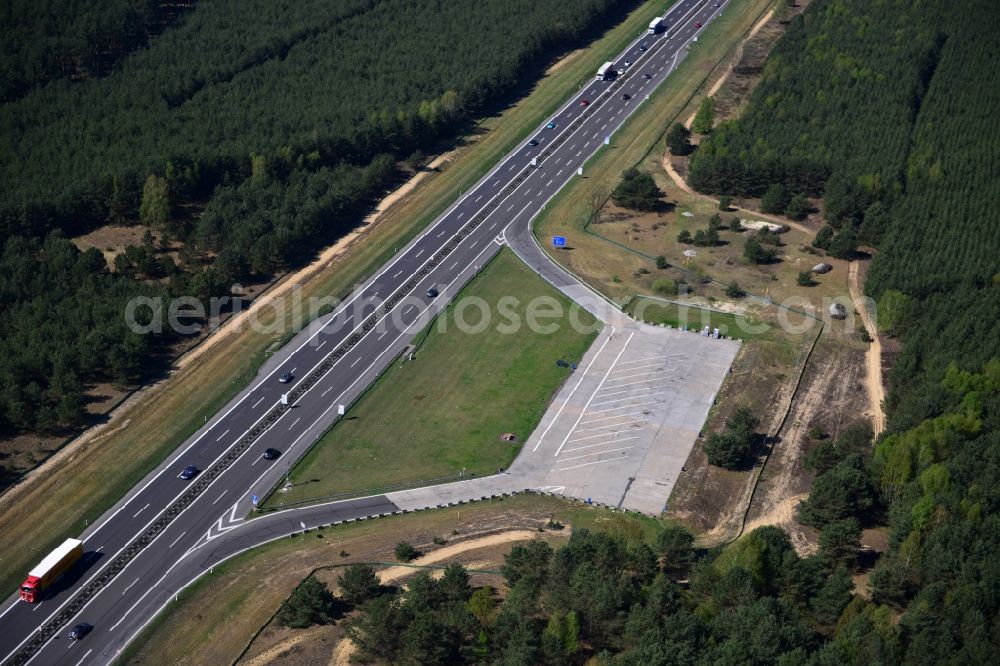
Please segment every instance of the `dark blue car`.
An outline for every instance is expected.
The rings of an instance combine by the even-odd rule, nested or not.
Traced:
[[[189,480],[193,478],[197,475],[199,471],[197,467],[192,465],[188,465],[180,474],[178,477],[184,480]]]

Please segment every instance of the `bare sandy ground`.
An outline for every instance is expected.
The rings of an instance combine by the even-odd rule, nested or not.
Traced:
[[[860,316],[869,336],[872,340],[866,353],[866,369],[865,386],[869,399],[873,430],[876,437],[885,429],[885,415],[883,409],[883,405],[885,397],[882,383],[881,356],[881,345],[879,340],[877,328],[862,298],[858,276],[858,262],[850,262],[848,278],[849,291],[855,307]]]

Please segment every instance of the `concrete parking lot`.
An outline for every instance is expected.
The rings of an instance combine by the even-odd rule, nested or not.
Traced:
[[[693,446],[740,344],[736,341],[713,339],[694,333],[633,323],[624,329],[608,330],[605,338],[596,343],[592,360],[558,395],[511,471],[534,480],[534,487],[600,503],[651,514],[662,512],[675,482]]]

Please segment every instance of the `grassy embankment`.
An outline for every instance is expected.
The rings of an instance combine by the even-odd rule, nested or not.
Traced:
[[[179,602],[171,605],[137,638],[117,663],[223,664],[233,662],[256,631],[267,622],[294,587],[315,568],[361,561],[394,562],[393,547],[403,539],[425,552],[432,552],[434,536],[453,540],[502,529],[536,529],[553,519],[571,527],[613,532],[650,542],[663,523],[649,518],[631,517],[546,496],[522,495],[499,501],[481,502],[460,507],[388,517],[384,519],[343,525],[273,542],[224,563],[179,594]],[[539,533],[546,540],[566,538],[568,530]]]
[[[0,562],[0,589],[13,589],[28,569],[64,538],[79,534],[87,523],[95,520],[202,424],[205,417],[227,402],[255,373],[266,350],[289,335],[288,326],[268,335],[246,330],[228,337],[209,354],[183,368],[124,408],[107,431],[78,451],[37,474],[0,513],[0,529],[9,543],[20,543],[23,547],[5,551]],[[528,95],[497,115],[485,119],[437,172],[384,213],[360,241],[302,287],[302,296],[343,294],[431,221],[554,110],[611,55],[623,48],[664,7],[662,2],[645,2],[588,49],[571,53],[548,71]],[[285,316],[288,304],[280,304],[259,317],[265,325]]]
[[[429,325],[414,361],[393,364],[351,409],[347,418],[337,423],[292,470],[293,488],[272,494],[267,505],[272,507],[319,497],[435,478],[466,472],[480,476],[508,466],[541,417],[552,396],[571,371],[556,365],[556,359],[578,362],[596,335],[595,317],[580,309],[575,317],[588,331],[575,331],[568,313],[572,303],[520,262],[512,252],[504,249],[459,295],[443,314]],[[558,304],[562,316],[538,321],[556,328],[551,333],[533,332],[526,323],[529,304],[543,298]],[[497,303],[513,296],[519,301],[500,317]],[[490,305],[486,320],[478,307],[465,307],[473,298]],[[511,312],[522,324],[505,333]],[[499,440],[502,433],[515,434],[516,444]]]

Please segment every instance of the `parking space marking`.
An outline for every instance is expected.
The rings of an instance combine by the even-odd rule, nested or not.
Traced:
[[[604,421],[616,418],[622,418],[628,416],[632,416],[638,414],[646,414],[650,410],[639,410],[641,411],[632,412],[621,414],[605,417],[600,418],[587,421],[582,421],[578,424],[583,425],[587,425],[593,423]]]
[[[634,448],[634,445],[591,453],[565,458],[561,458],[559,462],[566,462],[579,459],[615,452],[622,451]]]
[[[631,366],[627,368],[621,368],[617,370],[613,374],[620,372],[629,372],[638,369],[649,367],[653,367],[667,365],[661,361],[656,363],[652,363],[646,364],[639,366]]]
[[[667,368],[662,370],[659,370],[642,373],[609,379],[609,381],[615,382],[626,379],[631,379],[637,377],[647,376],[657,374],[661,374],[667,372]],[[618,386],[613,386],[610,388],[615,388]]]
[[[654,379],[644,379],[608,387],[609,388],[617,389],[638,384],[647,384],[653,381],[661,381],[665,378],[658,378]],[[611,392],[602,394],[602,397],[606,397],[609,395],[614,395],[622,392],[610,393]],[[668,382],[673,383],[676,379],[672,377],[667,379]],[[627,389],[627,391],[640,390],[638,389]],[[660,385],[661,388],[666,388],[666,385]]]
[[[621,461],[624,456],[622,457],[612,458],[584,463],[568,467],[562,468],[556,468],[554,471],[558,472],[571,470],[583,467],[599,464],[610,462],[616,462]]]
[[[668,384],[659,384],[655,385],[633,388],[622,388],[624,389],[608,392],[602,392],[600,397],[604,398],[615,395],[647,392],[661,390],[668,388]],[[622,387],[637,384],[648,384],[649,379],[644,381],[634,382],[627,384],[619,385]],[[599,404],[605,404],[603,403],[594,403],[594,405]],[[618,387],[610,387],[613,388],[620,388]]]
[[[570,449],[565,449],[565,453],[601,446],[605,446],[611,444],[617,444],[617,443],[631,440],[638,439],[640,435],[635,435],[635,436],[623,438],[617,438],[609,442],[603,442],[586,445]],[[562,460],[570,460],[565,458]]]
[[[638,398],[645,397],[641,395],[629,395],[629,396],[592,404],[592,407],[631,400]],[[617,393],[637,393],[635,392],[644,393],[654,389],[631,389]],[[606,394],[610,396],[615,394]]]
[[[619,406],[591,412],[587,416],[591,416],[604,413],[612,412],[619,409],[629,409],[634,407],[652,404],[656,404],[657,400],[648,400],[648,401],[630,404],[621,405]]]
[[[664,355],[661,355],[646,357],[639,359],[633,359],[619,363],[619,366],[625,366],[643,362],[671,358],[681,358],[683,354],[668,354]]]
[[[577,429],[573,432],[579,433],[582,432],[589,432],[597,430],[601,430],[609,428],[622,427],[631,427],[640,424],[645,420],[640,421],[635,421],[628,424],[613,424],[591,428],[587,428]]]

